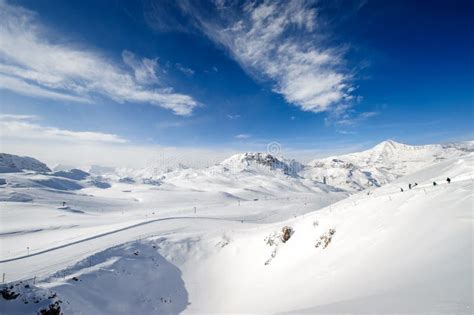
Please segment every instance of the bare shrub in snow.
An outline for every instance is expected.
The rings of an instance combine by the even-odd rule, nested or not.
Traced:
[[[275,247],[272,251],[271,253],[271,257],[265,261],[264,265],[269,265],[269,264],[274,257],[275,257],[277,253],[277,249],[279,248]]]
[[[274,247],[270,255],[270,257],[266,262],[265,260],[265,265],[268,265],[274,257],[276,257],[277,252],[280,244],[283,243],[287,242],[290,238],[294,231],[291,227],[287,226],[286,226],[282,228],[282,232],[280,233],[274,232],[266,237],[264,240],[266,244],[272,247]]]
[[[323,249],[327,248],[327,247],[330,243],[334,234],[335,234],[336,230],[331,228],[327,232],[320,236],[320,239],[316,242],[315,247],[317,248],[321,246],[322,244]]]
[[[279,233],[275,232],[273,232],[273,233],[267,236],[264,240],[266,244],[272,247],[273,245],[274,247],[274,248],[271,253],[270,258],[266,260],[264,264],[267,265],[271,262],[271,261],[276,255],[278,249],[278,245],[280,244],[281,237],[282,237]]]
[[[280,235],[275,232],[273,232],[273,233],[267,236],[264,240],[267,245],[272,246],[277,245],[278,243],[279,238],[280,240]]]
[[[225,237],[217,243],[216,246],[217,247],[223,248],[229,244],[230,240],[227,238]]]
[[[49,305],[48,308],[44,309],[41,309],[38,314],[45,315],[58,315],[62,314],[61,311],[60,303],[57,301],[54,303]]]

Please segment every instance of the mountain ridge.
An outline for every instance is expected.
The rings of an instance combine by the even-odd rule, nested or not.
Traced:
[[[122,179],[158,185],[166,182],[189,187],[202,180],[212,185],[216,184],[220,186],[236,179],[243,181],[252,186],[252,176],[259,176],[260,185],[270,185],[276,181],[282,183],[286,181],[289,186],[300,185],[311,187],[325,185],[351,192],[363,190],[381,186],[424,167],[452,158],[462,156],[474,151],[474,142],[440,144],[410,145],[401,143],[388,139],[367,150],[313,160],[307,164],[303,164],[294,159],[287,159],[282,156],[263,152],[246,152],[233,155],[213,166],[201,169],[196,169],[184,167],[159,171],[152,167],[141,169],[121,169],[109,168],[105,173],[99,172],[110,181],[126,182]],[[47,165],[33,158],[2,154],[3,159],[1,164],[3,172],[27,170],[43,173],[51,172]],[[19,167],[8,168],[9,162],[15,160]]]

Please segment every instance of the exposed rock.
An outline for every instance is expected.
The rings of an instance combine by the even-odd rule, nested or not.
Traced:
[[[286,226],[282,228],[282,233],[283,233],[281,237],[282,242],[285,243],[289,240],[294,231],[293,231],[291,227],[287,226]]]
[[[15,291],[13,287],[14,286],[9,286],[11,287],[5,287],[0,291],[2,296],[5,300],[13,300],[17,298],[20,294]]]

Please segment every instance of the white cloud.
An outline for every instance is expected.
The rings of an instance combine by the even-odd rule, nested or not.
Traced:
[[[116,167],[129,167],[136,168],[151,167],[159,169],[176,166],[180,163],[192,167],[199,168],[213,165],[236,153],[233,149],[206,149],[165,147],[153,144],[146,145],[133,143],[117,135],[108,133],[84,131],[74,131],[48,126],[41,125],[41,117],[29,115],[0,114],[0,152],[34,157],[52,166],[59,164],[70,165],[76,167],[86,167],[95,164]]]
[[[22,79],[6,75],[0,72],[0,89],[7,89],[23,95],[31,96],[56,100],[61,101],[71,101],[78,102],[87,103],[90,101],[88,99],[83,97],[66,94],[61,92],[57,92],[46,89],[39,86],[28,83]]]
[[[247,134],[239,134],[234,136],[236,137],[234,138],[239,139],[247,139],[251,137],[251,135]]]
[[[180,163],[196,169],[213,165],[227,158],[233,154],[249,151],[266,152],[269,139],[257,139],[251,142],[236,141],[237,147],[221,148],[205,148],[165,147],[153,144],[143,145],[130,142],[116,135],[98,132],[86,132],[66,130],[54,127],[40,125],[41,117],[29,115],[22,115],[0,114],[0,128],[2,132],[0,144],[0,152],[34,157],[46,163],[52,167],[57,164],[62,164],[85,168],[91,165],[100,165],[116,167],[131,167],[135,168],[150,167],[161,169],[175,166]],[[343,142],[331,138],[324,140],[317,140],[314,146],[319,148],[306,150],[291,148],[291,144],[285,145],[284,157],[295,158],[304,162],[311,160],[317,157],[325,157],[337,154],[352,152],[367,148],[369,144],[354,144]],[[293,140],[292,144],[296,144]]]
[[[380,113],[375,111],[371,111],[369,112],[363,112],[355,115],[351,115],[350,113],[343,114],[341,118],[338,118],[335,123],[338,125],[345,126],[354,126],[359,124],[365,121],[370,118],[374,117],[380,114]]]
[[[6,114],[0,114],[0,121],[17,120],[28,120],[32,121],[37,120],[40,118],[34,115],[24,115]]]
[[[67,142],[76,144],[93,142],[96,143],[126,143],[127,140],[116,135],[112,134],[86,131],[72,131],[53,127],[43,126],[37,123],[38,117],[29,115],[12,115],[6,114],[4,115],[0,115],[0,128],[2,141],[13,141],[20,142],[24,140],[32,140],[46,142]]]
[[[347,135],[354,135],[358,133],[354,131],[352,131],[342,130],[338,130],[336,131],[340,134]]]
[[[143,58],[142,60],[138,60],[132,52],[126,50],[122,52],[122,58],[125,64],[129,66],[134,72],[134,76],[137,82],[144,84],[150,84],[157,83],[158,79],[156,74],[156,70],[158,66],[158,61],[156,58],[154,59]]]
[[[317,16],[317,10],[311,6],[309,1],[248,1],[242,6],[236,5],[218,5],[217,9],[220,14],[220,19],[216,19],[194,7],[191,1],[183,2],[182,7],[188,14],[196,18],[198,26],[214,41],[224,46],[241,65],[247,71],[256,77],[270,79],[275,83],[274,90],[284,96],[287,101],[305,111],[316,112],[329,111],[350,101],[353,89],[350,83],[351,75],[342,70],[343,58],[341,54],[334,49],[326,48],[318,38],[323,35],[318,33]]]
[[[117,64],[100,54],[89,49],[81,48],[61,40],[54,40],[52,32],[44,28],[38,21],[35,13],[19,7],[10,5],[0,0],[0,87],[17,93],[57,100],[81,102],[92,102],[94,98],[98,96],[106,97],[118,102],[130,102],[148,104],[172,110],[178,115],[189,115],[198,104],[192,97],[184,94],[175,93],[171,88],[155,88],[149,85],[158,81],[155,70],[157,66],[157,60],[144,58],[140,60],[130,52],[124,51],[122,55],[124,64],[129,66],[134,73],[127,72],[124,66]]]
[[[157,145],[143,145],[132,143],[121,137],[113,134],[98,132],[64,130],[56,127],[44,126],[38,123],[42,118],[30,115],[22,115],[0,114],[0,127],[1,133],[0,152],[35,157],[51,166],[62,164],[85,168],[94,164],[116,167],[130,167],[137,168],[150,167],[161,169],[175,166],[180,163],[192,167],[198,168],[210,166],[221,161],[236,152],[231,150],[219,149],[220,150],[165,147]]]
[[[179,63],[176,63],[176,68],[180,71],[187,76],[193,76],[195,72],[195,71],[190,68],[186,67]]]

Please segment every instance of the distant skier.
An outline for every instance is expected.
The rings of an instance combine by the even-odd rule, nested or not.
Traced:
[[[447,180],[448,184],[452,181],[451,180],[448,176]]]
[[[433,185],[434,186],[438,185],[437,184],[434,180]]]
[[[415,182],[413,186],[414,187],[415,187],[419,184]]]
[[[64,200],[62,203],[62,207],[65,207],[66,206],[66,202]]]
[[[400,188],[401,192],[404,192],[403,188]]]
[[[410,190],[411,188],[412,190],[412,184],[410,182],[408,186]]]

